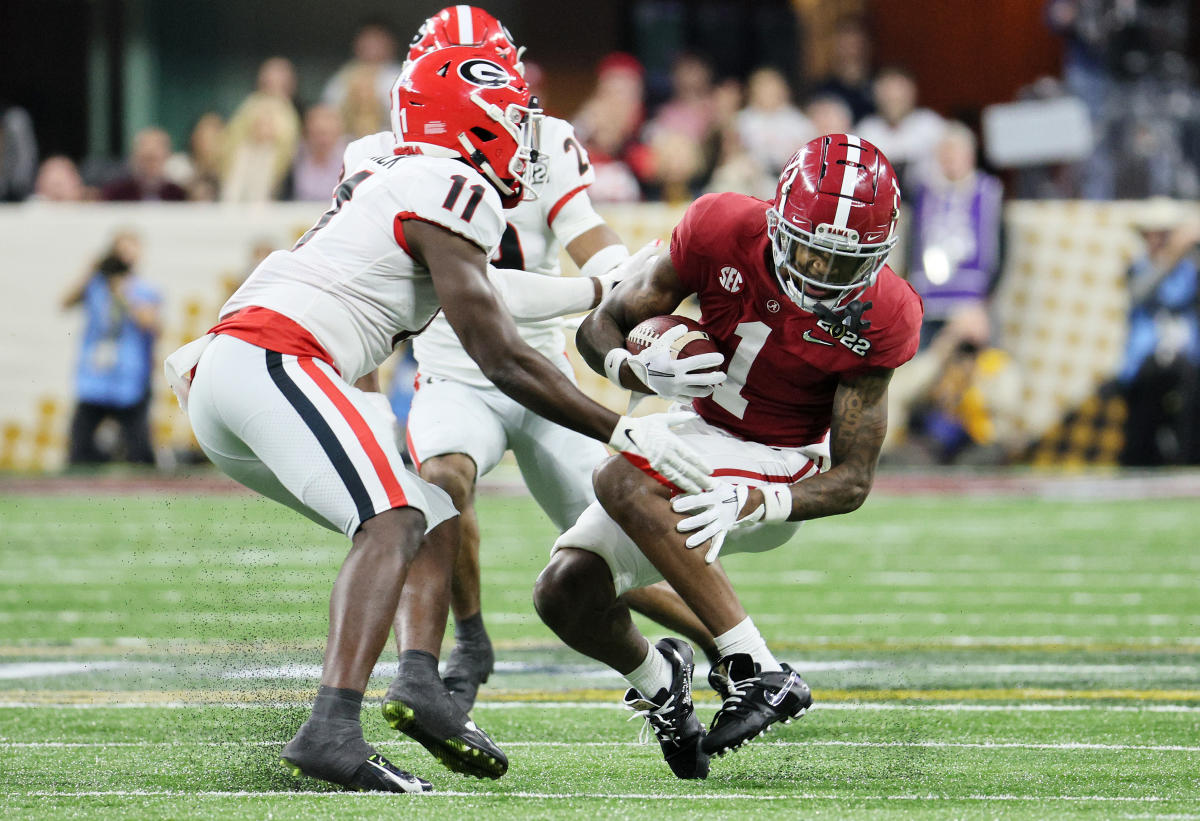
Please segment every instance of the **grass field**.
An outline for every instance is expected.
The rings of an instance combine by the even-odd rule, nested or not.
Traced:
[[[327,791],[316,781],[292,779],[276,766],[278,750],[304,718],[318,675],[329,588],[345,544],[283,508],[243,494],[167,492],[120,495],[0,494],[0,818],[358,818],[391,814],[433,818],[892,817],[975,818],[1013,817],[1200,818],[1200,500],[1160,498],[1088,500],[877,495],[851,516],[809,523],[794,544],[769,555],[732,557],[726,564],[747,606],[779,656],[803,671],[819,704],[805,719],[714,763],[707,782],[677,782],[618,704],[623,683],[615,674],[561,647],[532,611],[529,591],[554,535],[547,520],[524,497],[486,496],[479,501],[484,532],[485,614],[500,660],[473,716],[510,753],[511,771],[497,783],[458,777],[386,727],[376,708],[396,658],[389,649],[373,680],[364,716],[367,738],[394,760],[433,781],[437,792],[424,796],[358,795]],[[702,720],[710,719],[717,703],[699,671],[695,685]]]

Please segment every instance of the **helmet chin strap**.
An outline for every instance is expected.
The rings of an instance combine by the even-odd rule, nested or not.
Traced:
[[[814,302],[812,313],[829,324],[833,328],[841,328],[841,332],[832,334],[838,338],[846,331],[857,333],[867,330],[872,324],[870,320],[863,319],[863,314],[874,305],[870,300],[865,302],[855,299],[846,305],[842,314],[836,313],[822,302]]]

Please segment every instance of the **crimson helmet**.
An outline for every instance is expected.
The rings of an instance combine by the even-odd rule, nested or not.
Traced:
[[[774,202],[767,212],[767,233],[778,280],[786,294],[803,310],[813,312],[817,302],[838,314],[873,284],[897,238],[900,192],[895,172],[886,157],[872,144],[851,134],[829,134],[810,141],[789,159],[781,175]]]
[[[467,46],[452,46],[424,54],[406,65],[391,90],[392,127],[398,141],[433,156],[460,157],[485,176],[498,191],[505,207],[512,207],[524,197],[532,199],[537,196],[531,184],[537,153],[542,112],[531,99],[528,85],[511,67],[494,60],[488,50]]]
[[[457,5],[444,8],[426,20],[418,30],[410,44],[407,60],[411,61],[430,51],[454,45],[476,46],[492,53],[492,59],[497,59],[524,75],[524,68],[521,58],[525,48],[516,46],[510,33],[502,23],[485,10],[470,5]]]

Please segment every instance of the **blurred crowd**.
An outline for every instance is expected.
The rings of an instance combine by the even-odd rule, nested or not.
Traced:
[[[707,191],[734,191],[772,199],[779,173],[797,146],[822,133],[853,132],[879,146],[899,172],[907,210],[905,240],[891,262],[923,296],[926,314],[921,355],[894,385],[894,417],[906,421],[905,462],[1005,461],[1014,458],[1013,421],[1021,410],[1010,359],[996,344],[987,306],[1002,266],[1001,211],[1005,185],[984,167],[977,125],[945,117],[922,105],[917,80],[904,66],[876,66],[868,29],[856,18],[839,22],[829,43],[831,72],[796,85],[778,66],[761,66],[744,77],[720,77],[703,54],[684,52],[674,57],[667,94],[652,93],[643,64],[631,54],[611,53],[596,65],[594,87],[575,112],[551,112],[571,120],[596,172],[590,195],[597,204],[654,201],[682,204]],[[305,106],[297,100],[296,68],[286,57],[271,57],[260,66],[254,89],[228,117],[211,111],[198,118],[182,149],[159,127],[135,134],[127,160],[117,168],[85,177],[70,158],[54,155],[38,164],[33,125],[17,106],[0,111],[0,198],[60,201],[327,201],[339,178],[344,147],[355,138],[390,128],[388,95],[402,58],[395,35],[380,22],[359,29],[350,59],[325,83],[319,100]],[[1018,102],[1073,97],[1087,107],[1092,148],[1086,157],[1003,172],[1009,194],[1023,198],[1194,198],[1200,195],[1200,96],[1186,48],[1187,4],[1176,0],[1046,0],[1046,24],[1065,40],[1063,76],[1042,79],[1020,92]],[[1200,311],[1197,307],[1197,229],[1177,213],[1173,222],[1159,213],[1142,227],[1147,249],[1131,270],[1130,347],[1113,389],[1124,395],[1130,409],[1124,461],[1131,465],[1200,460],[1195,427],[1200,389]],[[527,77],[538,94],[544,79],[539,66],[527,61]],[[101,271],[96,282],[121,282]]]

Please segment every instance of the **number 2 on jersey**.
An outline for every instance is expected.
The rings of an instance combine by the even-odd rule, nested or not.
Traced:
[[[731,357],[727,372],[727,379],[715,388],[711,396],[715,403],[739,419],[743,419],[748,405],[748,400],[741,395],[754,362],[764,346],[772,329],[763,322],[754,321],[737,325],[735,333],[739,341]]]

